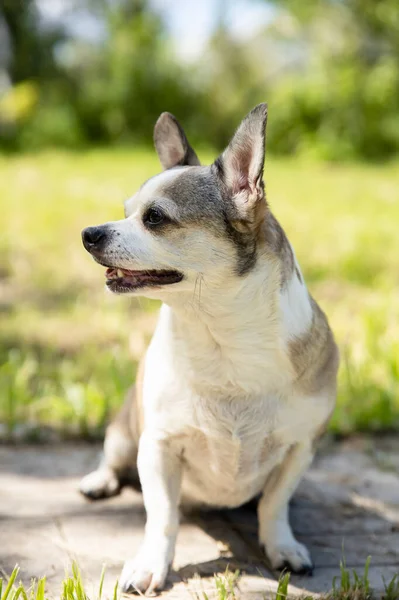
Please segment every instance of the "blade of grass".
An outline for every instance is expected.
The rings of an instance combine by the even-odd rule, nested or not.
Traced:
[[[99,589],[98,596],[98,600],[101,600],[102,598],[102,594],[104,581],[106,568],[105,562],[102,567],[102,569],[100,579]]]
[[[8,597],[10,593],[20,569],[18,565],[16,565],[13,570],[9,579],[4,593],[1,598],[1,600],[7,600]]]

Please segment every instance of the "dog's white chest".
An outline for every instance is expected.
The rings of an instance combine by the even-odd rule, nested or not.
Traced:
[[[191,502],[223,506],[235,506],[243,503],[261,491],[268,473],[280,461],[282,446],[271,432],[273,422],[266,417],[267,403],[259,401],[253,402],[249,405],[241,400],[206,401],[200,400],[196,406],[194,426],[188,430],[183,440],[184,450],[184,463],[183,496]]]
[[[201,328],[197,336],[187,339],[172,321],[168,307],[162,311],[160,320],[147,354],[143,388],[146,428],[157,438],[168,439],[183,461],[183,478],[182,501],[213,506],[239,506],[261,492],[271,471],[279,464],[290,446],[300,439],[306,438],[313,429],[312,420],[320,422],[320,411],[325,412],[324,404],[303,401],[297,398],[294,403],[289,383],[291,374],[280,345],[255,331],[250,330],[240,346],[235,335],[224,353]]]

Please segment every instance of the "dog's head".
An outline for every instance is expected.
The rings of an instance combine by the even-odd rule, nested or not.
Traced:
[[[154,133],[155,144],[164,172],[146,181],[134,195],[125,202],[125,219],[87,228],[82,233],[83,244],[97,262],[106,267],[107,286],[112,292],[138,294],[162,299],[170,294],[194,290],[200,276],[206,286],[207,280],[222,283],[228,277],[242,277],[251,270],[256,262],[259,233],[266,209],[263,180],[267,108],[265,104],[260,104],[248,114],[239,127],[227,148],[211,166],[202,166],[177,120],[170,113],[163,113],[156,123]]]

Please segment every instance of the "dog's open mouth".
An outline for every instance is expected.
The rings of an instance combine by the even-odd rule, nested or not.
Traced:
[[[150,270],[136,271],[111,267],[106,269],[106,285],[111,291],[120,293],[131,292],[144,287],[156,287],[180,282],[183,278],[183,274],[177,271],[171,270]]]

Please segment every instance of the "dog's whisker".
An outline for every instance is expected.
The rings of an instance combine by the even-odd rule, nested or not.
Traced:
[[[192,301],[193,306],[195,303],[195,298],[197,287],[198,279],[200,275],[199,272],[196,276],[194,287]]]
[[[201,308],[201,295],[202,289],[203,275],[201,272],[199,275],[199,296],[198,303],[200,310]]]

